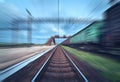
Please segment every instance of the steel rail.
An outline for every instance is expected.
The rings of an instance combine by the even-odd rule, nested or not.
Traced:
[[[38,76],[42,71],[50,59],[54,53],[56,49],[56,47],[53,51],[44,63],[40,69],[37,73],[33,78],[31,82],[35,82],[35,81]]]
[[[56,47],[54,50],[50,55],[43,65],[37,73],[33,78],[31,82],[35,82],[36,79],[45,67],[50,59],[53,55],[54,51],[55,53]],[[81,76],[82,76],[85,81],[86,82],[88,82],[88,80],[85,76],[75,64],[72,60],[67,54],[65,51],[66,50],[61,49],[63,50],[63,52],[68,59],[73,65],[80,75]]]
[[[63,51],[66,56],[76,69],[83,78],[85,81],[86,82],[88,82],[88,79],[86,77],[76,65],[68,55],[64,49],[62,48]]]

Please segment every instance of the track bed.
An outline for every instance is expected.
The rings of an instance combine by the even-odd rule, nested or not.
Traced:
[[[75,68],[71,63],[67,57],[64,52],[63,52],[61,47],[57,47],[57,48],[50,59],[48,63],[44,68],[42,72],[38,75],[34,81],[37,82],[85,82],[84,80],[79,74]]]

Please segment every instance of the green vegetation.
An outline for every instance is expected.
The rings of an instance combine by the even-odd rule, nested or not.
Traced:
[[[119,63],[116,61],[111,59],[105,58],[94,54],[88,53],[90,52],[79,51],[75,49],[69,47],[63,46],[62,47],[72,54],[74,55],[83,61],[86,62],[96,69],[100,71],[101,75],[102,75],[106,78],[113,82],[120,82],[120,63]]]

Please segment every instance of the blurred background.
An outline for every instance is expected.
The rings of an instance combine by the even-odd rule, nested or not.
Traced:
[[[85,1],[79,0],[74,1],[72,0],[58,0],[50,0],[52,1],[44,0],[0,0],[0,44],[41,44],[45,44],[50,38],[51,37],[57,35],[62,36],[67,35],[65,36],[70,36],[74,34],[84,28],[88,25],[97,20],[104,20],[104,12],[113,5],[119,1],[115,0],[83,0]],[[58,24],[53,21],[48,21],[56,19],[56,22],[58,18],[64,19],[66,22],[60,22],[58,26]],[[70,19],[78,19],[83,20],[78,23],[73,22],[69,23],[67,21]],[[56,41],[59,43],[65,39],[63,38],[62,40],[62,38]],[[46,20],[48,22],[41,22],[41,20],[45,21]]]
[[[43,50],[49,49],[59,44],[64,46],[67,50],[74,54],[78,53],[79,52],[73,50],[73,53],[71,48],[78,50],[84,56],[80,56],[79,54],[80,59],[88,64],[100,72],[101,76],[102,76],[108,80],[108,82],[120,82],[120,48],[120,0],[0,0],[0,71],[12,65],[31,57],[31,56],[27,57],[24,56],[28,55],[30,53],[36,52],[40,49],[45,49]],[[21,58],[21,57],[26,57],[18,61],[14,63],[8,64],[8,62]]]

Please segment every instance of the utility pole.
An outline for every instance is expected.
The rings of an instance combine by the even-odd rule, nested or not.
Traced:
[[[32,15],[28,9],[26,9],[26,13],[27,12],[29,16],[28,17],[28,35],[27,40],[29,45],[27,46],[30,47],[32,43]]]
[[[12,40],[12,44],[18,44],[19,43],[18,38],[18,31],[19,33],[18,25],[17,21],[15,21],[12,23],[12,27],[13,26],[11,30],[12,33],[11,42]]]

